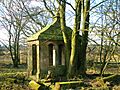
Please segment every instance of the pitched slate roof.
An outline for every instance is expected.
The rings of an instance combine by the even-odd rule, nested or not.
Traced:
[[[48,25],[41,30],[38,31],[38,32],[27,38],[27,41],[32,41],[40,39],[41,40],[63,40],[63,38],[60,26],[60,22],[59,18],[54,18],[56,19],[52,22],[54,23],[52,23],[49,25]],[[67,27],[66,27],[65,31],[66,29],[67,31],[68,36],[71,36],[71,32],[72,32],[71,28]]]

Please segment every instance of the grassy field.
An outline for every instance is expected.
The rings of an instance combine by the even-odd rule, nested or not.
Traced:
[[[27,73],[27,65],[24,63],[20,65],[19,64],[19,68],[13,68],[12,63],[12,62],[9,58],[8,61],[5,57],[1,57],[3,58],[0,58],[0,90],[31,90],[28,86],[28,84],[30,80],[28,80]],[[118,64],[110,64],[106,67],[105,72],[103,77],[109,76],[115,74],[116,74],[116,76],[110,79],[109,79],[103,83],[103,81],[101,81],[103,80],[96,78],[100,76],[98,74],[100,70],[100,66],[101,65],[97,64],[95,65],[93,66],[95,67],[88,67],[88,73],[92,74],[91,75],[87,77],[88,78],[84,80],[82,84],[76,85],[77,89],[71,89],[74,90],[105,90],[107,89],[100,89],[99,85],[100,86],[103,86],[106,85],[110,88],[108,89],[107,90],[120,90],[120,68],[119,70],[120,65]],[[91,87],[90,87],[86,85],[85,86],[86,82],[86,81],[90,81],[86,83],[90,83]],[[64,87],[68,87],[70,86],[66,86]],[[65,90],[67,89],[63,89],[61,90]],[[91,89],[88,89],[86,88],[90,88]],[[95,88],[96,89],[93,89],[91,88]]]
[[[0,90],[29,90],[28,85],[27,72],[26,74],[27,68],[26,64],[23,64],[19,65],[19,68],[13,68],[13,66],[10,60],[0,60]]]

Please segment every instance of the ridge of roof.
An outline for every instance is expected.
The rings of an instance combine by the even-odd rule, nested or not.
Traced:
[[[36,33],[27,38],[27,41],[38,40],[40,34],[44,32],[49,29],[49,28],[55,24],[57,24],[58,19],[56,17],[55,20],[50,24],[46,26],[42,29],[40,30]]]

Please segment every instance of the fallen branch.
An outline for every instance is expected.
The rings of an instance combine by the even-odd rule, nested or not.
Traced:
[[[112,79],[118,75],[116,74],[114,74],[107,77],[104,77],[103,79],[104,81]]]
[[[55,82],[61,85],[65,84],[69,84],[80,83],[84,81],[81,80],[79,81],[75,81],[63,82]]]

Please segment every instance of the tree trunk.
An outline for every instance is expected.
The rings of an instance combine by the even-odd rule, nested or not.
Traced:
[[[69,66],[68,73],[68,77],[73,77],[71,76],[77,75],[77,68],[78,70],[77,66],[78,68],[77,63],[79,63],[78,56],[79,56],[78,54],[79,50],[78,49],[79,45],[78,47],[78,42],[79,42],[77,37],[79,36],[79,32],[78,31],[80,28],[80,21],[81,17],[80,19],[81,15],[81,1],[80,0],[76,0],[76,2],[75,9],[76,7],[75,15],[75,19],[74,28],[72,33],[71,44],[71,53]]]
[[[18,68],[18,63],[17,59],[13,59],[13,66],[16,68]]]
[[[20,64],[20,47],[19,42],[20,34],[20,30],[18,30],[18,34],[16,44],[16,56],[18,64]]]
[[[89,12],[90,4],[90,0],[84,0],[86,1],[82,0],[84,1],[77,0],[76,3],[76,11],[75,22],[73,31],[72,35],[71,50],[70,64],[69,67],[68,76],[71,77],[78,74],[78,73],[82,75],[85,75],[86,73],[86,50],[88,41],[88,37],[89,21]],[[80,37],[80,39],[76,37],[79,37],[77,33],[77,31],[81,28],[82,31],[82,37]],[[80,17],[81,19],[81,27],[80,26]],[[80,48],[80,52],[79,50]],[[78,66],[77,64],[78,62]]]
[[[82,8],[81,19],[81,23],[82,37],[81,43],[80,56],[80,67],[79,68],[80,72],[78,72],[82,75],[85,75],[86,73],[86,50],[88,42],[88,38],[89,24],[89,14],[90,4],[90,0],[85,0],[85,2],[82,2]]]
[[[16,30],[16,36],[14,41],[14,45],[12,47],[12,45],[11,41],[12,43],[11,38],[12,40],[11,36],[11,32],[8,33],[10,34],[9,41],[9,49],[11,57],[13,62],[13,66],[16,67],[18,67],[18,64],[20,64],[20,56],[19,43],[20,31],[17,32]]]
[[[61,29],[63,36],[63,38],[65,46],[65,57],[66,63],[65,61],[66,69],[68,69],[69,60],[70,54],[70,47],[69,40],[66,29],[65,30],[66,25],[65,18],[65,7],[66,7],[65,3],[66,5],[65,0],[64,0],[61,2],[57,1],[59,2],[60,10],[60,19]]]
[[[67,35],[65,29],[66,24],[65,21],[65,6],[66,0],[64,0],[61,2],[57,0],[60,6],[60,18],[61,28],[63,35],[64,42],[65,44],[66,60],[66,64],[68,72],[68,77],[71,77],[77,75],[79,73],[84,74],[86,70],[86,49],[88,41],[87,38],[88,40],[88,36],[89,20],[89,14],[90,0],[80,1],[82,0],[76,0],[75,3],[76,3],[75,8],[75,19],[74,28],[72,33],[71,42],[71,56],[70,54],[69,45],[70,47],[69,42],[69,38],[68,40]],[[80,28],[80,22],[81,22],[82,38],[82,40],[80,36],[79,37],[79,32],[78,32]],[[80,20],[82,19],[83,21]]]

